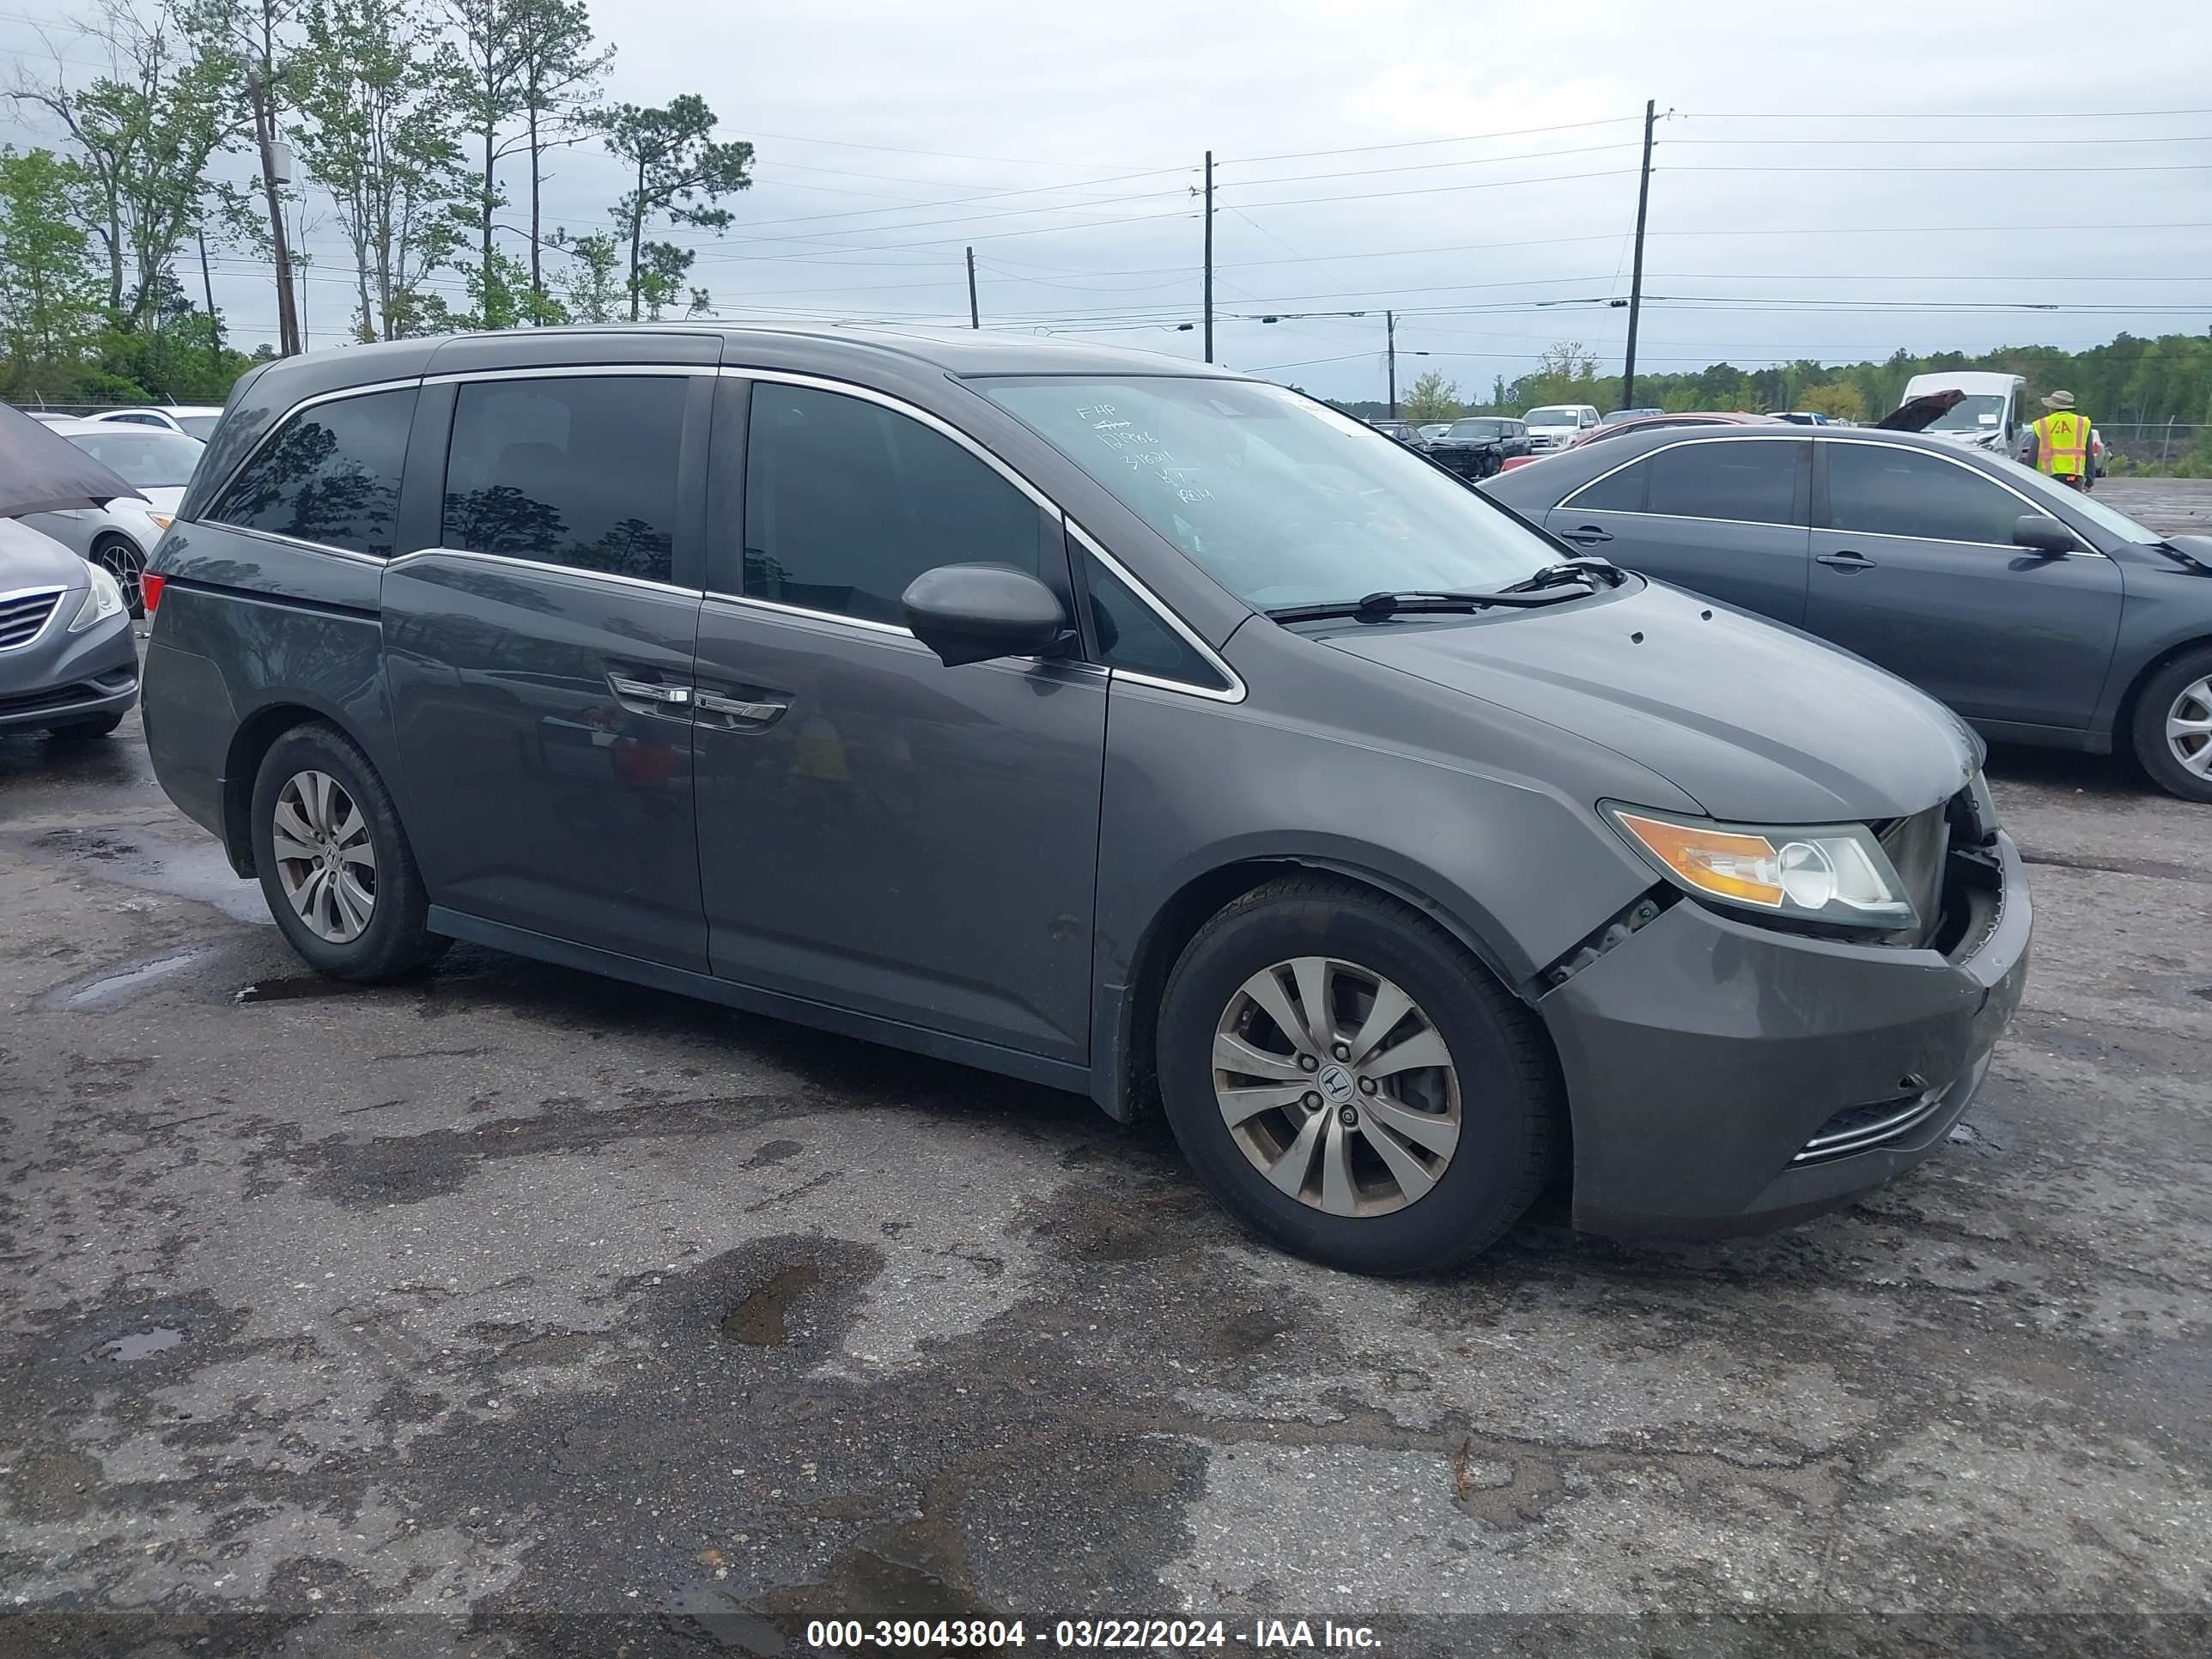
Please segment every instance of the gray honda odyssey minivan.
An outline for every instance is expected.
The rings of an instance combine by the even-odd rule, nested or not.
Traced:
[[[1904,682],[1801,635],[1583,557],[1361,422],[1274,385],[1150,355],[973,332],[748,325],[536,331],[356,348],[271,363],[240,383],[150,574],[143,719],[161,784],[263,889],[286,937],[320,971],[363,981],[415,973],[459,938],[1079,1091],[1124,1121],[1157,1103],[1203,1179],[1236,1213],[1291,1249],[1366,1272],[1432,1270],[1480,1251],[1561,1173],[1577,1226],[1618,1234],[1721,1234],[1814,1215],[1906,1169],[1944,1140],[2021,996],[2031,926],[2029,897],[1961,723]]]

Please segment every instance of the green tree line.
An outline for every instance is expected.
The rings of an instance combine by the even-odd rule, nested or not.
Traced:
[[[2212,475],[2212,332],[2142,337],[2124,331],[2106,343],[2077,352],[2037,345],[2008,346],[1982,354],[1948,353],[1918,356],[1899,349],[1883,361],[1826,365],[1809,359],[1749,370],[1721,362],[1694,371],[1638,374],[1636,405],[1669,410],[1814,411],[1840,419],[1871,422],[1897,407],[1907,382],[1917,374],[1949,370],[1990,370],[2021,374],[2031,402],[2054,390],[2069,390],[2106,434],[2126,445],[2136,460],[2167,454],[2173,471]],[[1401,418],[1432,422],[1470,413],[1516,415],[1546,404],[1589,404],[1606,411],[1620,406],[1621,377],[1598,374],[1596,357],[1577,343],[1564,341],[1545,349],[1534,370],[1513,380],[1495,377],[1487,397],[1471,396],[1438,372],[1422,374],[1400,399]],[[1377,402],[1346,402],[1339,406],[1370,419],[1382,416],[1386,405]],[[2170,448],[2160,441],[2168,422],[2175,427]]]
[[[475,328],[634,319],[708,309],[712,297],[690,281],[696,251],[666,238],[667,227],[726,229],[726,198],[751,185],[752,145],[718,139],[715,112],[694,93],[652,106],[603,100],[613,49],[599,43],[583,0],[100,0],[75,54],[24,63],[0,91],[49,143],[0,148],[0,396],[16,402],[220,401],[250,360],[226,343],[201,260],[289,260],[296,278],[337,289],[286,244],[304,216],[343,233],[352,336],[368,342]],[[605,149],[627,185],[599,223],[576,230],[545,222],[542,189],[554,153],[584,143]],[[278,284],[281,345],[298,344],[293,290]],[[247,173],[250,185],[220,183],[216,171]]]

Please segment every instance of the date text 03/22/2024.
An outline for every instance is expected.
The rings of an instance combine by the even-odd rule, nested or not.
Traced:
[[[1033,1639],[1039,1646],[1066,1650],[1141,1651],[1242,1648],[1277,1653],[1376,1652],[1378,1642],[1370,1626],[1303,1620],[1255,1620],[1248,1630],[1230,1628],[1224,1620],[1135,1619],[1062,1620],[1030,1635],[1024,1620],[820,1620],[810,1622],[805,1635],[809,1650],[828,1652],[877,1649],[942,1651],[966,1649],[983,1653],[1024,1650]]]

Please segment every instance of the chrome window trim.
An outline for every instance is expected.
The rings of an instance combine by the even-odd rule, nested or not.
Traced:
[[[441,546],[414,550],[382,562],[387,569],[407,566],[416,562],[437,557],[482,562],[537,573],[548,573],[688,599],[705,598],[702,589],[546,561]]]
[[[1233,704],[1243,702],[1249,688],[1234,669],[1177,615],[1086,531],[1069,519],[1066,528],[1082,546],[1224,679],[1227,689],[1199,685],[1116,667],[1111,671],[1115,678],[1213,701]]]
[[[392,562],[389,557],[306,540],[275,532],[213,520],[212,526],[231,533],[265,541],[296,550],[338,558],[380,568]]]
[[[511,380],[602,377],[685,376],[713,377],[717,373],[713,364],[678,364],[659,363],[621,364],[601,362],[590,363],[522,366],[451,371],[425,376],[420,384],[428,386]]]
[[[965,432],[938,416],[896,396],[864,385],[810,374],[724,365],[718,373],[725,378],[790,385],[860,398],[912,419],[945,437],[991,468],[1043,511],[1059,520],[1073,536],[1227,682],[1227,690],[1154,677],[1118,668],[1108,669],[1112,678],[1226,703],[1242,702],[1248,693],[1244,682],[1212,647],[1047,494]],[[912,638],[911,631],[902,627],[740,595],[709,591],[708,599]]]
[[[985,464],[1032,501],[1040,509],[1065,520],[1064,509],[1018,471],[966,433],[939,416],[895,396],[863,385],[809,374],[725,366],[717,372],[723,378],[796,386],[859,398],[911,418],[948,439]]]
[[[1810,442],[1801,429],[1788,433],[1757,433],[1747,436],[1717,439],[1709,433],[1678,438],[1626,459],[1612,468],[1586,481],[1548,511],[1559,511],[1571,506],[1579,495],[1638,463],[1675,449],[1716,442]],[[1777,521],[1652,513],[1647,511],[1592,507],[1583,511],[1612,513],[1632,516],[1795,530],[1808,526]]]
[[[709,589],[704,592],[704,599],[743,608],[834,624],[838,624],[860,631],[891,635],[914,641],[916,637],[905,626],[838,613],[828,612],[781,602]]]
[[[2057,521],[2079,540],[2084,539],[2081,532],[2007,482],[1974,466],[1965,459],[1914,446],[1890,444],[1840,435],[1823,435],[1814,441],[1833,444],[1847,444],[1859,448],[1909,452],[1953,466],[2012,495],[2033,514]],[[1842,535],[1872,536],[1936,544],[1971,546],[2021,551],[2015,543],[1990,542],[1966,538],[1915,536],[1895,532],[1822,526],[1814,529]],[[2058,556],[2106,559],[2108,556],[2094,549],[2080,548]]]
[[[303,398],[285,409],[210,495],[210,512],[234,483],[239,474],[261,453],[291,420],[302,412],[322,404],[400,390],[418,389],[422,383],[419,377],[354,385]],[[186,522],[266,538],[293,546],[381,563],[386,562],[377,556],[260,531],[210,517]]]
[[[60,615],[70,588],[62,584],[39,584],[0,593],[0,603],[7,603],[47,595],[52,596],[53,601],[38,629],[28,637],[15,645],[0,648],[6,651],[27,650],[44,638]]]

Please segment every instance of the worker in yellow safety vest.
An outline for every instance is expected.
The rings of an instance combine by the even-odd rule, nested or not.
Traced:
[[[2021,459],[2061,483],[2076,489],[2086,489],[2092,471],[2091,423],[2087,416],[2075,410],[2072,393],[2059,389],[2041,400],[2050,412],[2033,422],[2027,432]]]

